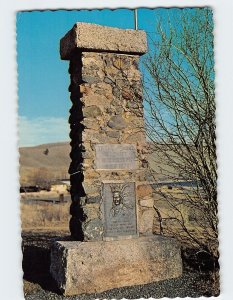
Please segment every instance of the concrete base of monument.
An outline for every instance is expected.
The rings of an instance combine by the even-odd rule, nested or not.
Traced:
[[[50,271],[58,286],[64,295],[72,295],[97,293],[114,288],[144,284],[172,278],[179,277],[182,273],[182,263],[179,245],[175,239],[161,236],[146,236],[135,239],[130,239],[110,241],[77,242],[61,241],[54,243],[51,254],[51,262]]]

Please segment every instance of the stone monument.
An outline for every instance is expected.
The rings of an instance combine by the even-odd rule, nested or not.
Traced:
[[[182,272],[182,264],[180,254],[180,248],[175,239],[152,235],[152,230],[154,214],[152,189],[149,183],[150,175],[146,158],[146,144],[143,111],[141,79],[139,69],[139,57],[147,52],[147,44],[146,33],[140,30],[127,30],[84,23],[78,23],[61,39],[60,46],[61,59],[71,61],[69,70],[71,79],[70,87],[72,106],[70,111],[71,163],[69,171],[71,175],[71,194],[72,202],[70,210],[71,217],[70,224],[70,230],[73,241],[59,241],[54,244],[51,256],[51,272],[58,285],[65,295],[99,292],[113,288],[147,283],[180,276]]]

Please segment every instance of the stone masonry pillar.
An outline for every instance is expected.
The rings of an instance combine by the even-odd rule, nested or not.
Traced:
[[[101,205],[104,181],[115,182],[115,187],[110,187],[116,192],[134,193],[140,183],[147,181],[149,174],[145,157],[145,135],[143,113],[141,80],[139,69],[139,56],[147,51],[146,33],[144,31],[126,30],[84,23],[77,23],[61,40],[61,59],[70,60],[69,70],[71,77],[70,92],[73,105],[70,111],[71,144],[72,148],[71,155],[72,162],[69,171],[71,175],[71,193],[72,199],[70,229],[72,237],[77,240],[99,240],[105,238],[104,217],[104,207]],[[122,220],[122,228],[118,227],[113,235],[119,235],[125,226],[124,235],[132,235],[144,230],[145,226],[140,226],[140,219],[136,216],[141,213],[136,191],[135,218],[136,222],[135,229],[132,224],[127,224]],[[149,224],[153,219],[153,208],[148,215]],[[125,191],[124,184],[128,182],[132,183]],[[113,224],[107,224],[110,228]]]
[[[142,91],[139,68],[139,56],[147,51],[146,35],[144,31],[126,30],[84,23],[78,23],[65,36],[61,41],[61,58],[70,60],[70,68],[71,82],[70,87],[72,106],[70,111],[71,143],[72,148],[71,155],[72,162],[70,166],[72,203],[70,210],[71,215],[70,226],[71,235],[74,241],[56,241],[51,250],[51,260],[50,271],[58,286],[64,295],[73,295],[85,293],[95,293],[119,287],[142,284],[177,277],[182,274],[182,264],[179,245],[175,239],[152,235],[153,219],[154,215],[152,189],[148,182],[150,175],[145,155],[146,142],[143,116]]]

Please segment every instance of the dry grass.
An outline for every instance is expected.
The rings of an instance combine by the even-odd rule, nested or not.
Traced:
[[[197,243],[195,239],[199,242],[207,246],[217,255],[218,247],[218,242],[214,235],[213,231],[205,217],[202,211],[194,206],[195,202],[200,200],[192,191],[192,187],[172,187],[172,189],[166,186],[160,186],[154,194],[154,206],[159,213],[160,217],[156,212],[153,224],[153,232],[156,234],[162,234],[166,236],[173,236],[181,242],[181,244],[191,247],[197,247]]]
[[[70,213],[69,215],[70,202],[62,203],[48,203],[46,202],[42,203],[28,204],[21,202],[21,225],[23,231],[30,231],[34,230],[39,231],[46,231],[50,232],[56,230],[60,230],[69,231],[69,225]]]

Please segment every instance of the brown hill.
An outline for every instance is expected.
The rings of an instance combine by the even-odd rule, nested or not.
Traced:
[[[68,170],[70,163],[70,147],[69,142],[63,142],[57,143],[45,144],[33,147],[25,147],[19,148],[20,158],[20,181],[21,185],[31,185],[36,184],[36,181],[47,180],[51,180],[65,178],[69,178]]]
[[[58,143],[45,144],[33,147],[23,147],[19,149],[20,155],[20,181],[21,185],[34,185],[42,182],[43,181],[52,181],[50,180],[69,178],[68,171],[71,159],[69,155],[71,148],[69,142],[60,142]],[[151,180],[157,180],[161,181],[168,180],[167,174],[171,172],[172,173],[175,171],[169,166],[164,164],[165,159],[161,153],[155,152],[148,154],[147,158],[149,163],[150,168],[154,171],[153,176]]]

